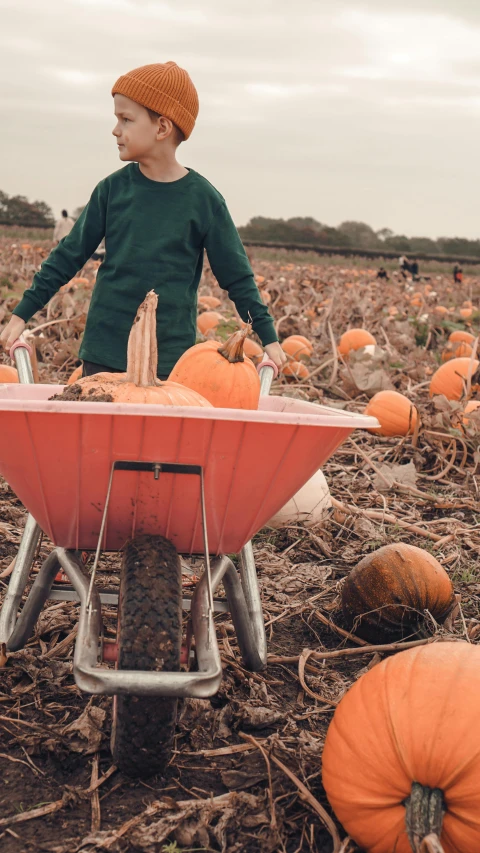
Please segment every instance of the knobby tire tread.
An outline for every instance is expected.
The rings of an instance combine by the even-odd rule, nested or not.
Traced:
[[[182,632],[182,596],[180,559],[173,544],[162,536],[138,536],[126,545],[123,553],[117,641],[118,645],[118,669],[179,671],[180,667]],[[147,777],[164,772],[171,756],[175,731],[178,699],[169,697],[149,696],[117,695],[112,735],[112,752],[114,762],[125,775],[136,777]]]

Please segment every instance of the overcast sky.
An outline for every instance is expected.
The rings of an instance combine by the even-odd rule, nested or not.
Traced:
[[[204,174],[224,196],[238,226],[257,214],[272,217],[312,216],[332,226],[346,220],[362,220],[376,229],[386,226],[406,235],[479,237],[478,181],[480,130],[480,2],[474,0],[228,0],[0,0],[0,83],[1,125],[0,190],[48,202],[58,217],[62,206],[71,210],[87,201],[96,182],[121,166],[113,136],[113,103],[110,88],[119,75],[143,64],[173,60],[188,70],[199,93],[200,113],[192,137],[178,149],[179,162]]]

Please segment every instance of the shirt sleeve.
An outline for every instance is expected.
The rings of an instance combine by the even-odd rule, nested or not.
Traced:
[[[103,180],[95,188],[86,207],[68,235],[63,238],[42,264],[41,268],[34,277],[31,287],[24,291],[23,297],[12,313],[27,322],[35,313],[43,308],[60,288],[74,277],[92,255],[105,234],[105,229],[108,188]]]
[[[252,322],[253,329],[265,346],[278,340],[271,315],[261,298],[255,281],[253,272],[239,235],[224,201],[215,214],[205,237],[204,244],[212,271],[221,287],[228,292],[229,297],[234,303],[243,322]]]

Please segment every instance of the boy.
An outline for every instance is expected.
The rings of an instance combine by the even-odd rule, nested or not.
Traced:
[[[105,259],[98,271],[79,355],[83,362],[83,375],[125,371],[128,335],[138,308],[149,290],[154,289],[159,297],[157,313],[158,377],[165,380],[182,353],[196,342],[197,290],[202,271],[204,248],[215,276],[233,301],[244,322],[250,319],[270,358],[280,367],[287,360],[278,342],[271,316],[261,299],[243,246],[221,194],[200,174],[177,163],[176,147],[192,133],[198,111],[198,95],[187,72],[171,61],[137,68],[120,77],[112,89],[117,124],[113,130],[121,160],[129,164],[101,181],[94,190],[89,202],[71,231],[43,263],[0,336],[0,341],[7,350],[21,334],[27,322],[55,293],[79,271],[105,237]]]

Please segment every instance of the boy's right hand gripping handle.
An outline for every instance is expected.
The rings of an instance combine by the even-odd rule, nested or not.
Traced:
[[[17,370],[20,384],[34,384],[34,380],[30,358],[32,354],[32,349],[28,343],[20,337],[15,342],[10,349],[9,353],[10,357],[15,363]]]
[[[265,352],[262,361],[258,364],[257,369],[260,376],[260,396],[268,396],[273,379],[277,377],[279,372],[278,368],[273,360],[269,359]]]

